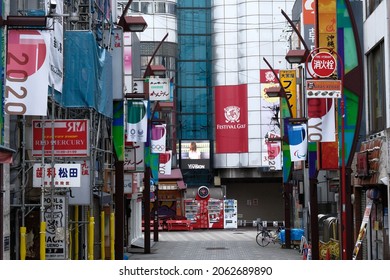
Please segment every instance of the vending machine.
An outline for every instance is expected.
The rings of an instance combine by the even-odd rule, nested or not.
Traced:
[[[197,201],[193,199],[187,199],[184,201],[185,211],[185,216],[187,220],[191,221],[191,224],[192,226],[197,223],[197,221],[199,218],[200,207],[200,203]]]
[[[209,189],[205,186],[200,186],[195,199],[185,199],[185,213],[187,220],[191,220],[191,224],[194,229],[221,228],[224,229],[224,217],[223,210],[224,212],[223,200],[210,197]]]
[[[217,199],[210,199],[209,198],[207,207],[208,217],[208,227],[211,228],[224,228],[224,217],[223,213],[224,211],[223,204],[223,200]]]
[[[225,199],[223,205],[224,203],[224,228],[237,228],[237,200],[233,199]]]

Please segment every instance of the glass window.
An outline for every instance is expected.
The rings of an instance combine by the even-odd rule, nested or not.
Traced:
[[[163,2],[156,2],[155,5],[155,13],[166,13],[165,3]]]
[[[167,3],[167,13],[169,14],[176,15],[176,5],[172,3]]]
[[[385,129],[386,114],[386,110],[385,103],[386,105],[385,94],[385,67],[384,63],[385,59],[384,54],[384,43],[382,42],[370,52],[368,56],[368,86],[369,112],[369,116],[370,132],[373,133],[378,132]]]
[[[377,8],[382,1],[383,0],[367,0],[366,3],[366,5],[367,17]]]
[[[151,14],[153,13],[152,4],[153,3],[147,2],[141,2],[141,13],[147,14]]]
[[[129,13],[140,12],[139,2],[133,2],[132,4],[131,2],[130,8],[128,12]],[[126,3],[123,4],[126,5]]]

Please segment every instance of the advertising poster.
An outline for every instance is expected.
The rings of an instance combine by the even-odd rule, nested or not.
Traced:
[[[244,153],[248,152],[248,115],[247,92],[247,85],[243,84],[244,85],[219,86],[215,87],[215,104],[216,138],[216,153]]]
[[[4,112],[9,115],[19,115],[42,116],[46,116],[47,112],[48,89],[49,81],[49,59],[50,33],[44,31],[20,29],[12,29],[8,31],[7,61],[5,77],[4,104]],[[38,106],[35,104],[41,104]]]

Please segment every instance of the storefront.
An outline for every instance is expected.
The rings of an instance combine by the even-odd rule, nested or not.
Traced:
[[[354,256],[358,259],[379,260],[390,259],[389,244],[389,227],[388,206],[389,196],[388,183],[388,152],[386,136],[379,134],[371,137],[369,140],[362,143],[360,150],[357,154],[357,167],[354,180],[354,194],[355,240]]]
[[[180,169],[172,169],[170,175],[165,175],[159,174],[158,192],[158,200],[157,198],[158,207],[157,212],[158,210],[159,219],[163,221],[169,219],[178,219],[183,218],[184,214],[184,207],[183,203],[184,199],[184,194],[186,189],[186,185],[183,180],[182,174]],[[155,200],[152,207],[154,207]]]

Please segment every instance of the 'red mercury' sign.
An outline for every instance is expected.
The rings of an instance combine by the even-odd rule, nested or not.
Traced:
[[[52,148],[54,151],[54,156],[69,157],[84,157],[89,156],[89,124],[88,120],[82,119],[78,119],[60,120],[58,119],[53,121],[54,123],[54,129],[52,130],[52,120],[33,120],[32,124],[33,140],[33,144],[32,155],[36,157],[41,157],[44,149],[44,156],[52,156]],[[54,137],[54,141],[52,141]]]
[[[337,66],[335,57],[331,54],[327,52],[318,52],[318,53],[314,55],[311,61],[312,70],[316,76],[321,77],[323,78],[328,77],[333,74],[336,69],[336,65]]]

